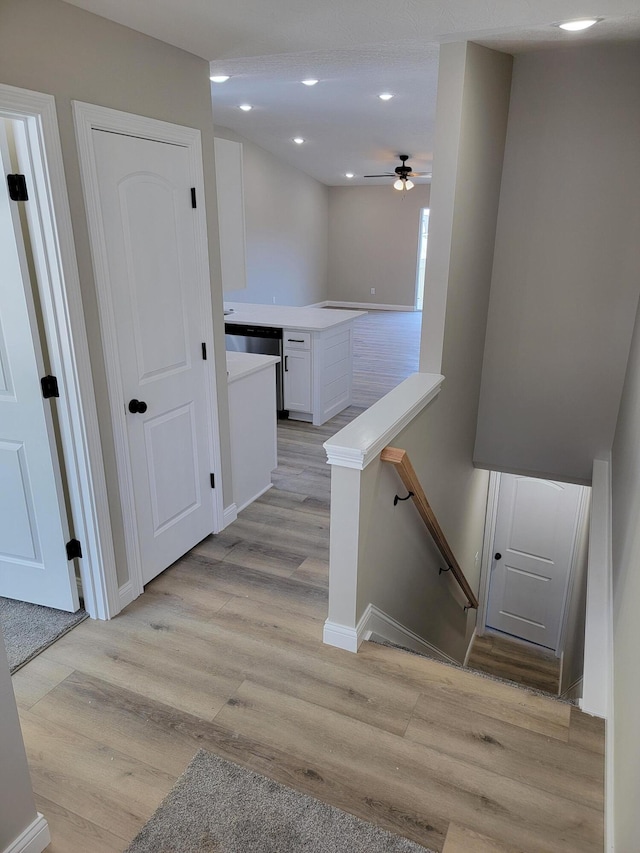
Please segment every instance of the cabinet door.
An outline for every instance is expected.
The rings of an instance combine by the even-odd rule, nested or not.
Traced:
[[[285,354],[284,395],[285,408],[293,411],[306,412],[311,412],[311,355],[310,351],[292,350],[286,349]]]

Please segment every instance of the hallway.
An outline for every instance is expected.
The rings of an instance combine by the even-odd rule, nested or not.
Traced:
[[[50,853],[114,853],[123,850],[165,796],[198,748],[204,748],[444,853],[494,852],[601,853],[603,830],[603,736],[600,724],[570,706],[427,659],[366,642],[356,656],[321,644],[327,597],[329,472],[321,442],[344,424],[357,407],[322,428],[288,421],[280,427],[280,464],[274,476],[275,487],[248,508],[221,535],[209,537],[150,584],[143,595],[110,623],[85,622],[17,673],[14,680],[38,807],[49,820],[54,840]]]

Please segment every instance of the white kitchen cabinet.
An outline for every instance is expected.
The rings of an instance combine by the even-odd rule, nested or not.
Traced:
[[[285,408],[291,412],[312,413],[311,374],[311,352],[302,350],[291,350],[285,349],[284,354],[285,361],[284,384],[284,400]]]
[[[231,312],[225,318],[226,326],[247,325],[279,328],[283,330],[284,382],[284,408],[288,410],[290,419],[311,422],[318,427],[350,405],[352,400],[353,342],[353,322],[365,312],[305,307],[234,303],[225,303],[225,308]]]
[[[295,418],[295,413],[312,414],[312,372],[311,335],[309,331],[294,329],[285,329],[283,333],[284,371],[284,406]]]

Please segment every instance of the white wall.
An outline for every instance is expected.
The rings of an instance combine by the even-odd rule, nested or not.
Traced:
[[[37,816],[16,706],[2,633],[0,629],[0,850],[8,850],[16,839],[35,821]]]
[[[247,285],[245,289],[225,292],[225,299],[232,301],[272,304],[275,296],[275,304],[306,305],[326,300],[328,237],[328,188],[304,173],[282,162],[268,152],[229,129],[216,126],[214,135],[243,143],[244,163]]]
[[[613,688],[614,764],[615,850],[621,853],[639,849],[640,831],[638,827],[638,804],[640,800],[640,739],[637,722],[640,699],[638,612],[640,604],[640,317],[640,311],[636,320],[612,453],[612,539],[613,561],[613,651],[614,659]]]
[[[611,447],[640,285],[640,52],[638,45],[562,49],[517,56],[515,63],[497,232],[475,457],[478,466],[589,483],[593,459]]]
[[[411,309],[415,305],[416,271],[421,209],[429,207],[430,188],[428,184],[417,184],[408,192],[394,191],[390,178],[388,186],[342,187],[329,187],[329,253],[328,298],[337,301],[398,305]],[[372,286],[376,291],[375,296],[370,293]]]
[[[55,95],[62,147],[98,411],[119,578],[121,585],[128,578],[122,523],[96,294],[77,154],[71,102],[75,99],[201,129],[203,149],[213,151],[213,130],[208,63],[192,55],[59,0],[2,0],[0,35],[0,79],[7,84]],[[219,416],[223,462],[222,480],[228,504],[232,501],[226,371],[217,223],[214,160],[206,157],[204,167],[214,319]]]
[[[430,236],[427,264],[420,370],[444,374],[445,380],[440,396],[429,406],[423,435],[428,451],[422,474],[426,494],[473,589],[478,590],[480,561],[475,559],[482,551],[488,482],[488,473],[474,468],[472,462],[492,264],[493,248],[511,77],[511,57],[473,44],[451,44],[441,47],[436,120],[436,141],[431,198]]]

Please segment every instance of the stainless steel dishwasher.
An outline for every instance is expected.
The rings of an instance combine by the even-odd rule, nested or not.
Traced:
[[[288,412],[284,407],[284,385],[283,328],[257,326],[234,323],[225,323],[225,345],[227,351],[243,352],[279,356],[281,361],[276,365],[276,401],[278,418],[283,419],[288,417]]]

